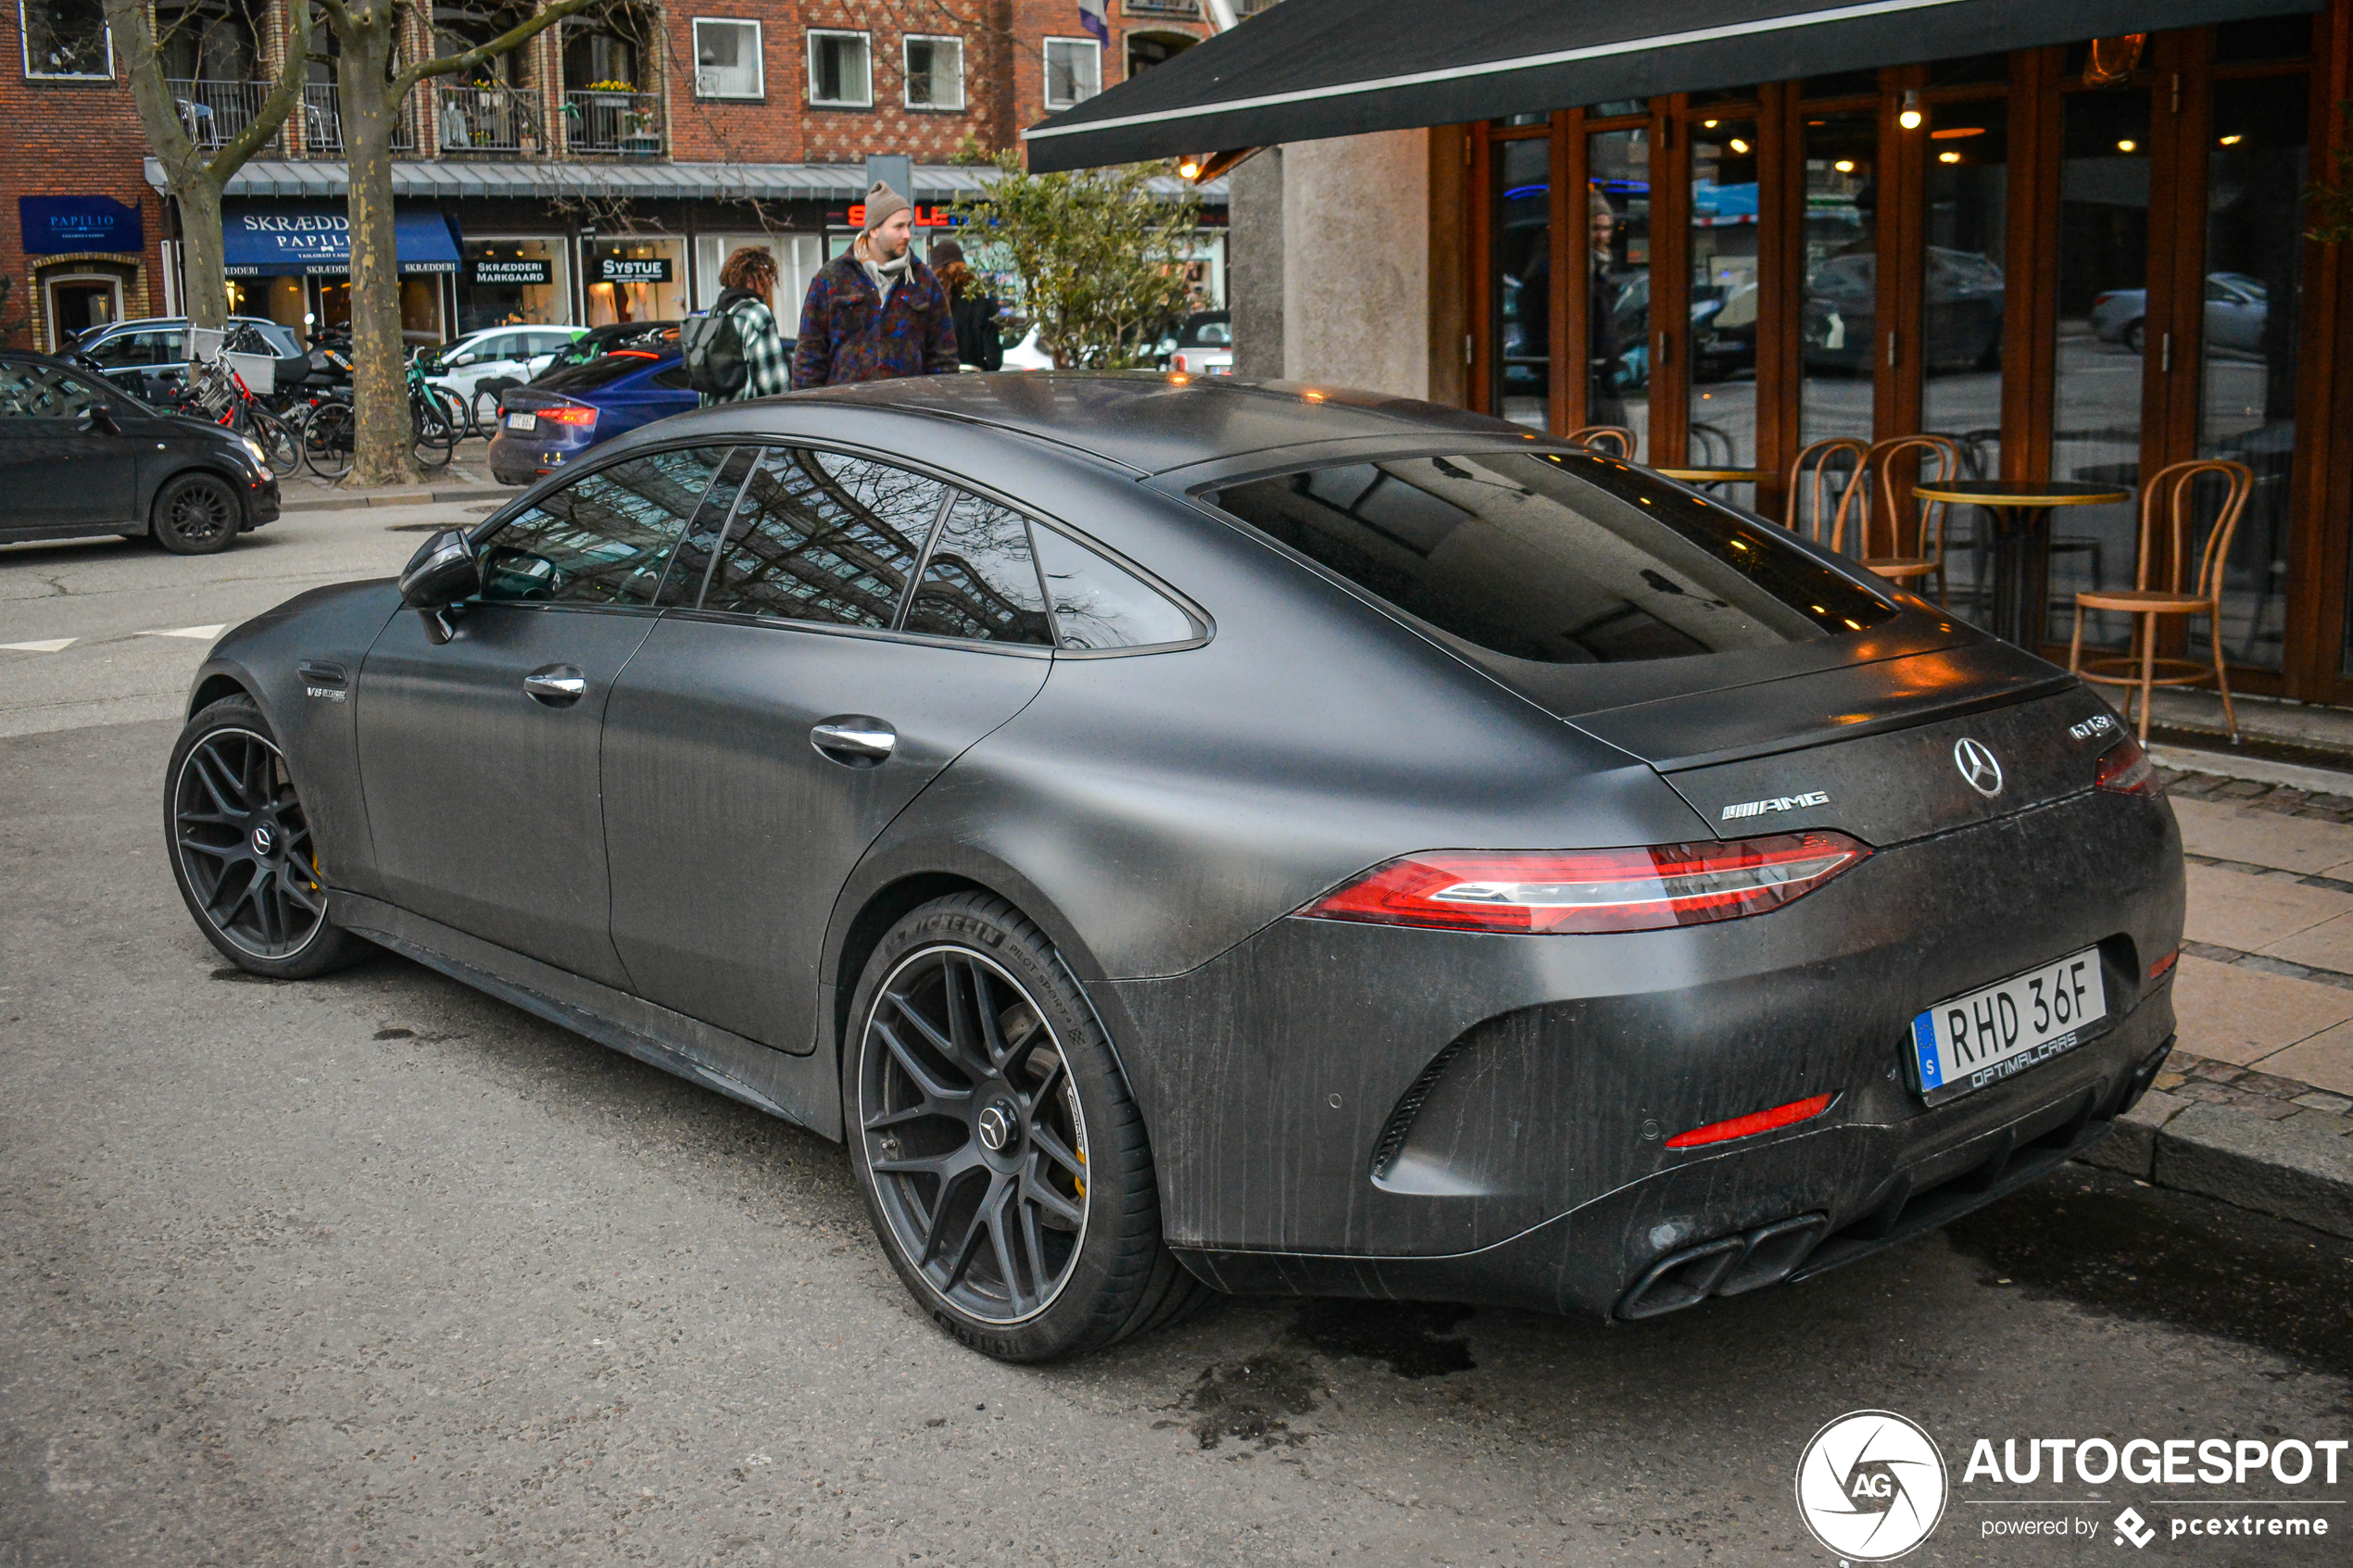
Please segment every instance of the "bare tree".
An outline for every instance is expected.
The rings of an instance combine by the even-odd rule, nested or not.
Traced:
[[[167,191],[179,203],[187,313],[195,326],[218,328],[225,324],[228,314],[221,194],[233,174],[270,142],[300,99],[314,21],[308,0],[290,0],[288,14],[291,27],[283,59],[267,95],[251,119],[206,156],[165,76],[162,44],[175,28],[189,25],[194,10],[182,10],[159,34],[146,0],[102,0],[107,23],[127,52],[132,97],[148,141],[163,169]]]
[[[318,0],[339,44],[338,93],[348,170],[349,276],[357,432],[355,463],[346,483],[368,486],[405,482],[414,476],[413,433],[405,383],[392,188],[392,141],[400,105],[425,79],[467,71],[519,47],[560,21],[600,0],[554,0],[526,20],[477,47],[399,68],[396,57],[403,0]],[[429,0],[414,0],[422,38],[434,36]]]

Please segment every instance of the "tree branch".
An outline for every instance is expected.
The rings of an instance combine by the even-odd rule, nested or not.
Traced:
[[[230,140],[206,166],[206,173],[223,183],[273,137],[302,97],[309,45],[315,25],[308,0],[289,0],[289,14],[293,30],[276,82],[251,121],[239,134]]]
[[[459,55],[425,60],[401,73],[394,80],[394,93],[404,95],[426,78],[462,72],[515,49],[560,21],[598,4],[600,0],[560,0],[500,36]],[[337,0],[321,0],[321,4]]]

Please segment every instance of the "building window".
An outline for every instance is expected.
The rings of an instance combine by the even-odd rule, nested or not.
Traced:
[[[696,19],[692,23],[696,68],[696,96],[706,98],[761,99],[765,94],[761,23],[749,20]]]
[[[810,103],[819,106],[867,107],[873,104],[871,59],[869,39],[865,32],[811,30],[809,33],[810,56]]]
[[[1092,39],[1049,38],[1045,42],[1045,107],[1051,110],[1067,109],[1098,94],[1101,90],[1101,45]]]
[[[953,37],[912,35],[904,39],[905,106],[912,109],[959,111],[965,107],[963,41]]]
[[[111,43],[100,0],[19,0],[25,74],[28,78],[113,79]]]

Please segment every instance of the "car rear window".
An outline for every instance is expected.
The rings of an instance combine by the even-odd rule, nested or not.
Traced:
[[[604,355],[582,364],[562,367],[548,373],[535,383],[540,389],[561,392],[590,389],[606,385],[625,376],[647,369],[655,363],[658,357],[644,351],[623,351]]]
[[[1478,648],[1538,662],[1573,664],[1677,658],[1801,642],[1863,630],[1893,617],[1895,607],[1798,549],[1780,529],[1698,496],[1620,460],[1592,455],[1516,452],[1392,458],[1311,468],[1225,486],[1209,496],[1215,505],[1397,608]]]

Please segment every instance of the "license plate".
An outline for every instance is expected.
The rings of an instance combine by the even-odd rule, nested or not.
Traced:
[[[535,424],[536,415],[526,412],[517,412],[508,414],[505,420],[506,428],[519,430],[531,430]]]
[[[2098,949],[2088,948],[2050,964],[1940,1003],[1917,1016],[1912,1026],[1918,1082],[1926,1103],[1935,1104],[1972,1092],[2071,1049],[2108,1015]]]

